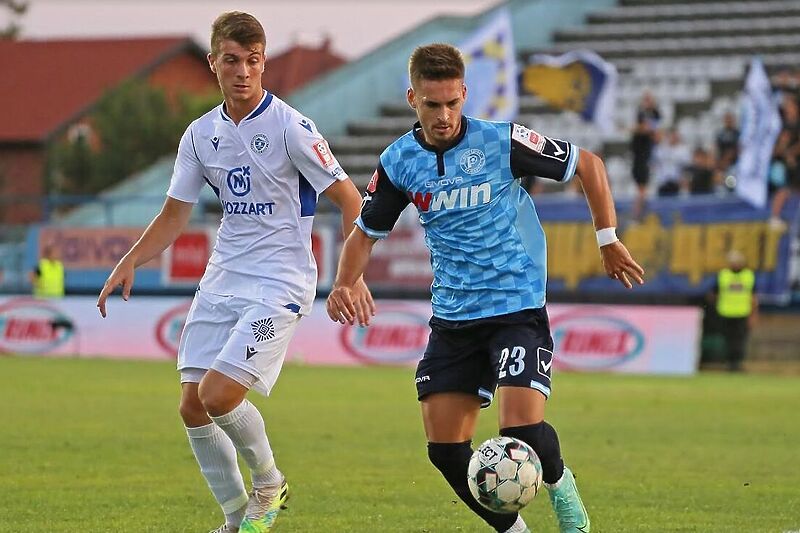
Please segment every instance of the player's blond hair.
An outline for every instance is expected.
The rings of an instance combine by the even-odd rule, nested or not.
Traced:
[[[412,86],[416,85],[420,80],[434,80],[465,79],[465,69],[463,57],[460,51],[452,45],[441,43],[436,43],[417,47],[411,55],[409,61],[409,76]]]
[[[229,39],[245,47],[260,43],[266,48],[266,38],[264,29],[260,22],[254,17],[247,13],[236,11],[221,13],[212,24],[212,29],[210,41],[212,54],[217,54],[219,51],[219,46],[222,41]]]

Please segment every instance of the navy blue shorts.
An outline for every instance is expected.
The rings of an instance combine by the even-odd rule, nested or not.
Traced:
[[[491,403],[497,386],[513,386],[533,388],[550,397],[553,340],[550,334],[548,315],[545,308],[525,310],[505,315],[465,321],[451,321],[433,317],[429,320],[431,331],[425,352],[417,367],[415,382],[419,400],[430,394],[445,392],[461,392],[478,395],[483,399],[482,407],[487,407]]]

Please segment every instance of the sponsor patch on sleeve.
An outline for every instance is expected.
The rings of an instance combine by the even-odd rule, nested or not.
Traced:
[[[518,124],[514,124],[512,138],[537,153],[542,153],[545,146],[545,137],[534,131]]]
[[[366,190],[370,193],[375,193],[377,186],[379,175],[378,170],[376,170],[372,176],[367,186]]]
[[[334,164],[335,160],[332,154],[326,141],[325,140],[321,140],[314,143],[312,147],[322,165],[328,168]]]

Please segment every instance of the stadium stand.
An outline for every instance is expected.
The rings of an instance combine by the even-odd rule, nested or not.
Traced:
[[[800,3],[784,1],[640,1],[621,1],[618,6],[589,14],[583,26],[555,31],[551,46],[533,50],[520,50],[521,61],[534,52],[557,54],[578,49],[594,50],[617,67],[620,74],[614,116],[614,131],[604,134],[572,113],[554,111],[533,97],[522,97],[519,121],[546,134],[569,139],[586,148],[604,154],[615,192],[620,195],[633,194],[628,151],[629,132],[634,120],[636,107],[643,92],[647,89],[655,96],[662,114],[664,126],[675,126],[689,145],[711,148],[723,115],[729,111],[736,112],[747,65],[754,54],[760,54],[768,69],[800,64],[800,55],[796,51],[800,43]],[[379,117],[351,122],[345,135],[333,139],[331,144],[343,165],[360,186],[365,185],[374,168],[377,155],[395,137],[408,130],[415,116],[403,101],[382,105]]]

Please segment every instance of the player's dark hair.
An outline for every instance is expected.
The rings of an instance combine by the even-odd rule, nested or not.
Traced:
[[[417,47],[411,55],[409,61],[409,76],[412,86],[421,80],[436,80],[465,79],[465,67],[461,52],[451,44],[435,43],[424,46]]]
[[[221,41],[229,39],[245,47],[260,43],[266,48],[266,38],[264,29],[260,22],[254,17],[247,13],[236,11],[222,13],[212,24],[211,41],[211,50],[213,54],[218,53]]]

